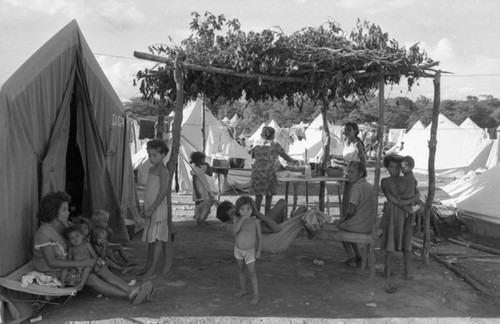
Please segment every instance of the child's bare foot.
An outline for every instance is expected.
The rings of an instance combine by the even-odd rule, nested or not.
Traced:
[[[255,296],[248,302],[253,305],[254,305],[260,302],[260,298],[259,296]]]
[[[140,276],[145,274],[148,270],[147,268],[136,268],[132,273],[133,275]]]
[[[130,267],[126,267],[123,269],[121,271],[122,274],[126,274],[135,268],[132,266],[128,266]]]
[[[236,292],[234,296],[237,298],[239,298],[247,294],[246,290],[241,290],[237,292],[237,294]]]

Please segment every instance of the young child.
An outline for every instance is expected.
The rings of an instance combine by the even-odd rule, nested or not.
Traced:
[[[169,172],[163,161],[169,150],[165,142],[159,139],[154,139],[147,142],[147,150],[149,159],[152,165],[149,170],[145,188],[144,209],[142,215],[145,219],[145,225],[143,233],[142,240],[148,242],[148,251],[147,260],[144,268],[137,273],[143,275],[142,279],[145,280],[155,278],[158,264],[163,257],[160,272],[161,275],[166,275],[171,267],[172,255],[170,252],[169,237],[169,229],[167,224],[168,208],[166,195],[169,189],[167,185],[169,176]]]
[[[405,205],[405,209],[411,214],[413,214],[420,208],[423,203],[420,199],[420,193],[418,189],[418,183],[413,173],[413,169],[415,164],[414,159],[410,156],[406,156],[402,158],[401,166],[401,170],[403,174],[404,183],[407,185],[401,188],[399,198],[401,202]]]
[[[72,225],[64,233],[66,238],[69,243],[68,252],[68,260],[79,261],[89,259],[98,259],[93,269],[88,267],[82,268],[62,268],[61,275],[61,280],[65,286],[73,286],[80,290],[84,287],[89,276],[93,270],[96,274],[100,269],[105,264],[103,260],[98,258],[90,243],[86,241],[84,235],[78,226]]]
[[[257,213],[255,203],[251,197],[247,196],[243,196],[238,198],[235,205],[236,213],[233,219],[233,232],[235,236],[235,241],[234,254],[238,264],[240,289],[234,296],[238,298],[246,294],[246,281],[245,268],[247,268],[252,285],[254,295],[249,304],[257,304],[260,300],[257,277],[255,270],[255,265],[256,259],[260,257],[262,246],[262,237],[259,219],[254,217]]]
[[[190,157],[192,166],[191,174],[193,179],[193,200],[195,203],[194,217],[198,225],[207,225],[206,220],[210,213],[210,209],[214,201],[214,196],[209,183],[207,179],[207,175],[211,175],[212,171],[210,165],[206,161],[206,155],[200,152],[193,152]]]
[[[404,279],[408,280],[412,279],[410,266],[411,256],[411,238],[413,222],[413,218],[410,205],[412,202],[405,204],[399,197],[407,194],[406,188],[410,187],[415,190],[414,184],[410,184],[406,178],[400,177],[402,157],[394,155],[389,155],[384,158],[384,165],[389,172],[390,176],[381,180],[381,189],[387,199],[381,224],[383,228],[383,232],[381,240],[381,250],[386,252],[384,273],[386,278],[389,279],[391,274],[392,260],[394,251],[403,251],[404,259]],[[413,197],[407,197],[407,201],[413,201],[417,195],[416,192]]]
[[[106,229],[99,227],[93,229],[91,237],[92,237],[92,245],[94,249],[98,256],[104,260],[109,268],[121,271],[122,275],[126,273],[132,269],[128,264],[122,264],[116,257],[109,245],[107,238],[107,234]]]
[[[125,251],[122,245],[118,243],[113,243],[109,242],[109,238],[113,237],[113,230],[108,226],[109,220],[109,213],[103,210],[95,210],[91,215],[90,219],[91,227],[91,231],[97,228],[100,228],[106,231],[107,235],[108,247],[109,251],[113,253],[116,252],[122,258],[126,265],[130,265],[133,264],[130,259],[130,258]]]
[[[92,227],[92,224],[89,219],[86,218],[82,216],[78,216],[72,220],[72,223],[80,228],[85,240],[90,243],[90,231]]]

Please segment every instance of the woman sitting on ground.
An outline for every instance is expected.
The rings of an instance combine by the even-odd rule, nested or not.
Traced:
[[[48,273],[61,280],[61,270],[71,268],[86,267],[93,268],[97,259],[73,260],[67,260],[68,245],[63,236],[63,232],[71,223],[68,222],[70,196],[64,192],[57,192],[48,194],[42,198],[38,215],[41,224],[35,234],[33,264],[36,271]],[[136,305],[149,298],[153,290],[153,286],[150,281],[146,281],[140,286],[134,287],[130,286],[121,279],[110,272],[106,266],[101,266],[97,273],[91,272],[85,284],[91,287],[104,296],[125,297],[132,301]]]
[[[345,216],[340,219],[338,226],[341,230],[358,233],[370,233],[372,229],[373,215],[375,209],[373,205],[374,203],[374,197],[373,186],[366,181],[367,172],[365,165],[361,161],[350,162],[348,169],[348,180],[350,184],[349,203]],[[361,255],[356,243],[342,242],[345,249],[350,256],[344,263],[352,267],[358,266],[361,262]]]

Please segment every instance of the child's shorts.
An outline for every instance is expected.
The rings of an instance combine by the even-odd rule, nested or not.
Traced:
[[[255,249],[245,250],[239,249],[239,248],[235,246],[234,250],[234,254],[235,258],[241,260],[245,260],[245,263],[248,264],[254,262],[255,262]]]

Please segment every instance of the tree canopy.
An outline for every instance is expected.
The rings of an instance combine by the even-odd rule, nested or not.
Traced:
[[[165,57],[165,65],[157,65],[154,69],[139,71],[137,75],[144,98],[174,101],[176,94],[173,73],[174,61],[178,60],[184,69],[185,86],[184,91],[186,100],[194,99],[201,95],[213,102],[221,98],[232,101],[244,98],[248,101],[261,101],[269,99],[284,99],[291,105],[299,95],[315,99],[332,101],[337,98],[365,95],[378,87],[378,77],[382,71],[385,83],[398,84],[404,75],[410,88],[418,78],[432,76],[436,65],[416,43],[408,49],[402,47],[378,26],[365,21],[358,21],[353,31],[346,33],[333,21],[316,28],[308,27],[288,35],[279,30],[275,31],[266,29],[261,32],[244,32],[237,19],[228,20],[222,15],[215,16],[207,11],[203,16],[193,11],[190,27],[192,34],[179,45],[171,44],[152,45],[149,49],[152,54]]]

